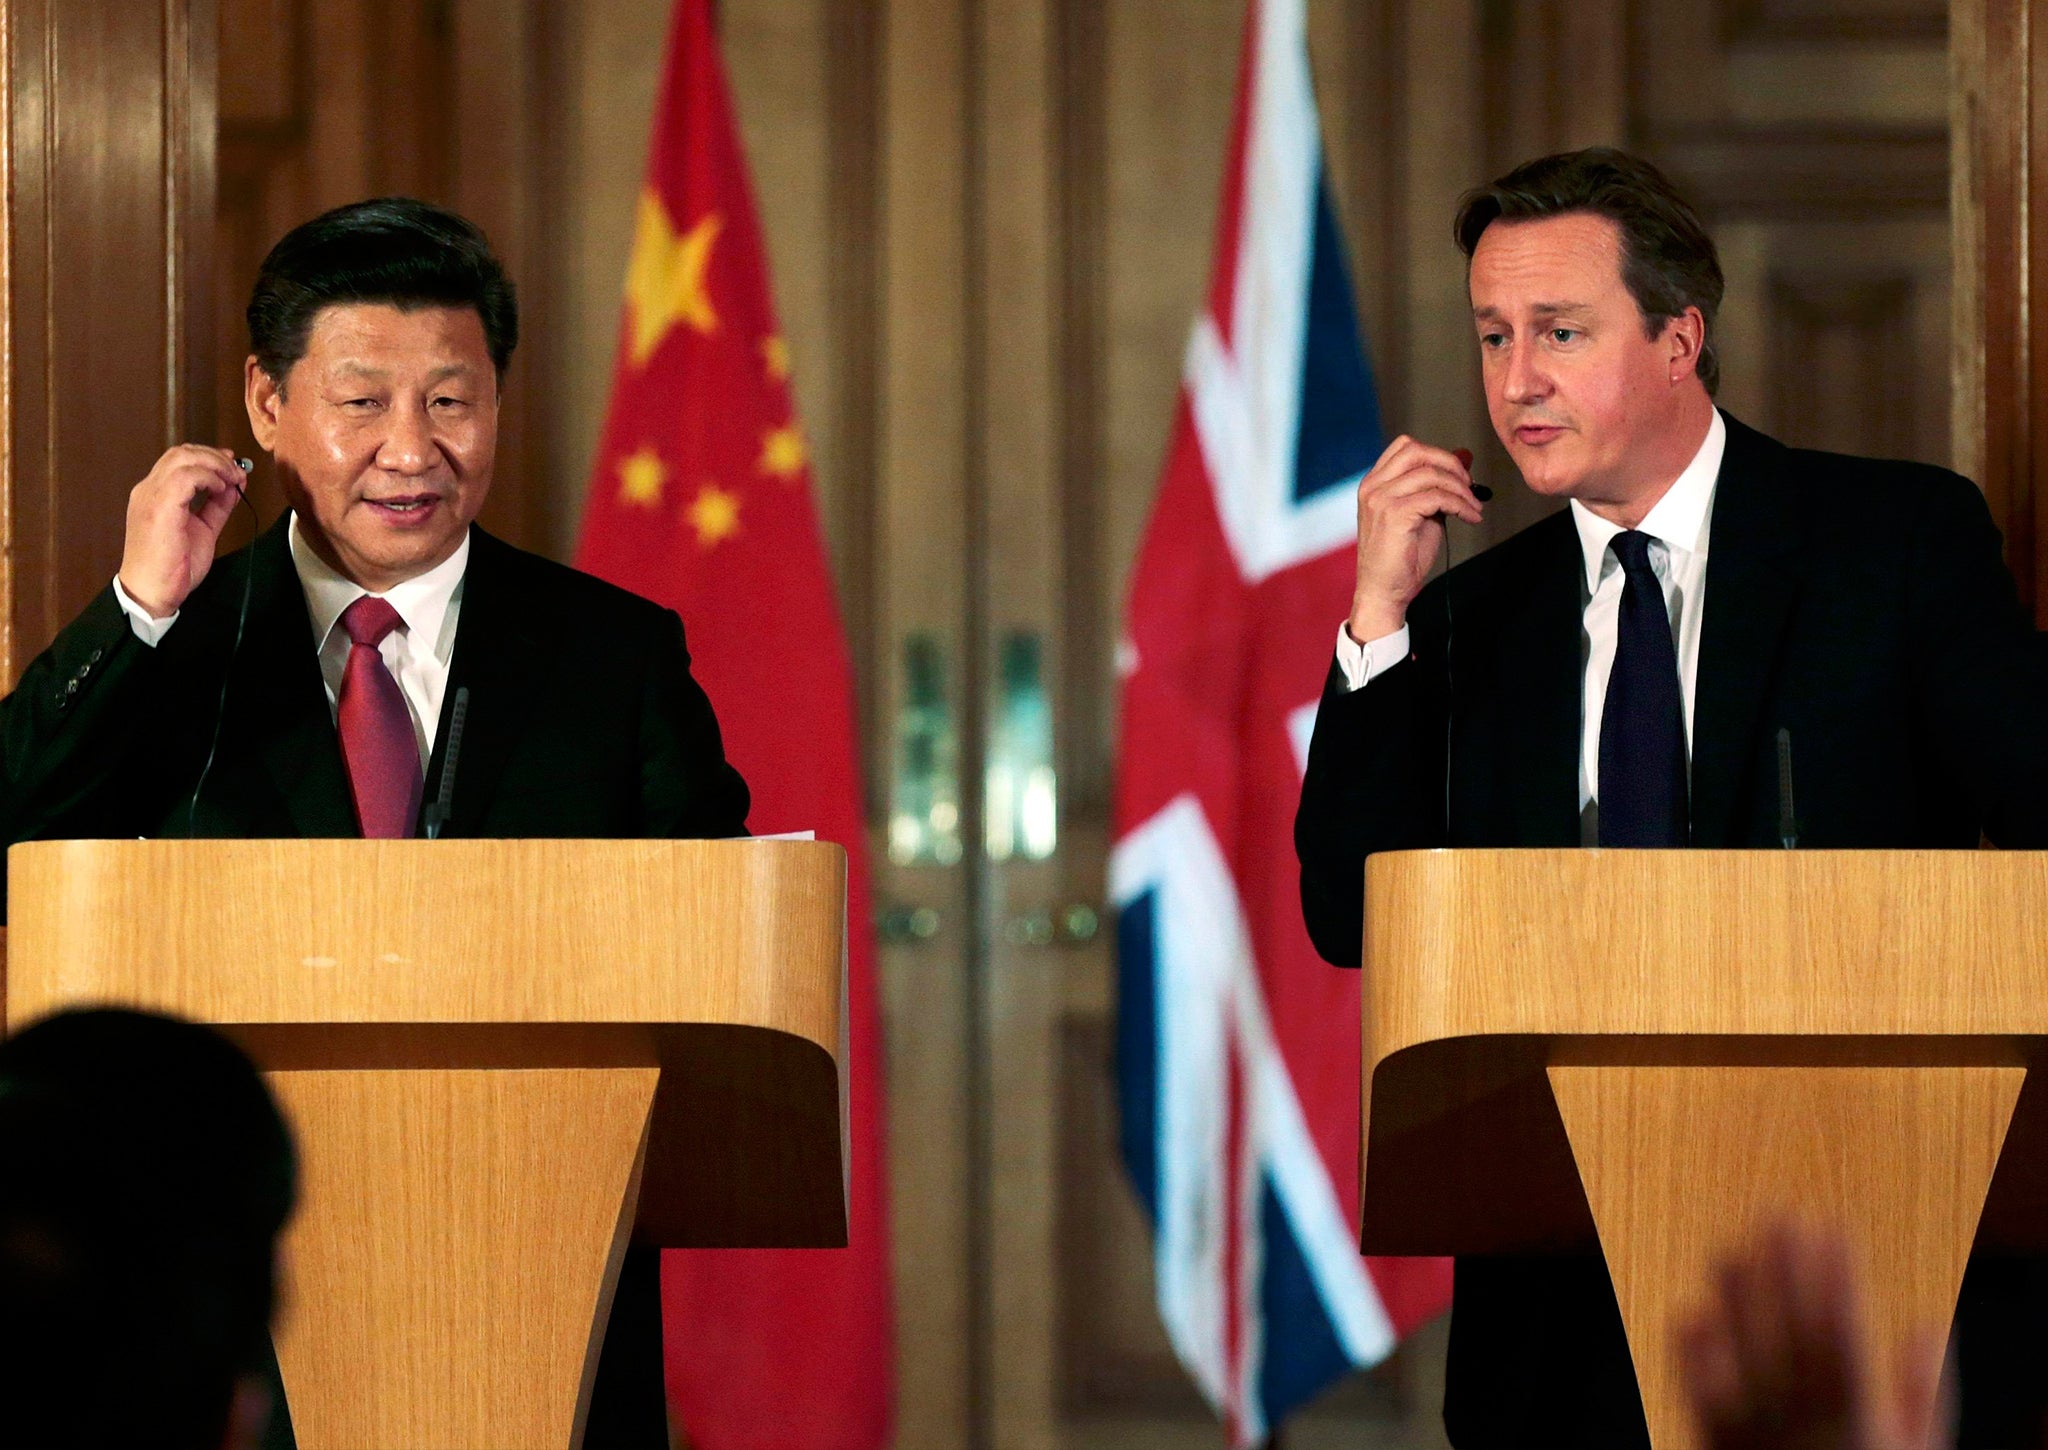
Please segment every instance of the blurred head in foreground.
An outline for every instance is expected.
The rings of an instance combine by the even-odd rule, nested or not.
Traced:
[[[59,1450],[211,1450],[254,1443],[267,1419],[268,1395],[257,1377],[275,1297],[274,1244],[295,1200],[295,1159],[287,1128],[250,1061],[222,1036],[196,1025],[129,1011],[93,1010],[53,1015],[0,1046],[0,1444]]]

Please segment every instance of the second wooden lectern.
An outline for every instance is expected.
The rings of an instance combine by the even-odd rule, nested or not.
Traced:
[[[302,1162],[301,1207],[288,1233],[279,1361],[303,1450],[514,1450],[571,1447],[579,1437],[618,1264],[629,1237],[664,1246],[833,1246],[844,1245],[844,855],[837,846],[797,842],[226,841],[37,843],[12,848],[6,998],[10,1025],[68,1005],[119,1002],[220,1025],[255,1057],[294,1123]]]
[[[2038,1249],[2048,1244],[2048,1115],[2023,1088],[2028,1058],[2048,1035],[2048,853],[1465,850],[1380,854],[1365,869],[1362,1247],[1380,1254],[1537,1253],[1599,1242],[1613,1277],[1657,1450],[1696,1443],[1679,1384],[1674,1335],[1680,1316],[1705,1294],[1713,1259],[1786,1210],[1841,1230],[1851,1245],[1880,1373],[1915,1351],[1938,1361],[1971,1244]]]

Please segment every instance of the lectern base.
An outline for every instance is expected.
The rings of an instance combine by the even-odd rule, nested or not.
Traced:
[[[285,1299],[276,1347],[298,1445],[305,1450],[562,1450],[579,1442],[595,1368],[594,1333],[603,1322],[632,1222],[658,1068],[508,1070],[279,1071],[267,1076],[295,1127],[302,1166],[301,1208],[287,1235]]]
[[[1551,1066],[1549,1076],[1599,1233],[1631,1345],[1653,1445],[1659,1450],[1690,1450],[1697,1440],[1683,1394],[1676,1348],[1677,1320],[1695,1307],[1716,1256],[1747,1240],[1770,1215],[1790,1212],[1845,1232],[1871,1333],[1870,1362],[1883,1377],[1916,1348],[1938,1360],[1975,1230],[2026,1070],[2020,1067],[1602,1066]]]

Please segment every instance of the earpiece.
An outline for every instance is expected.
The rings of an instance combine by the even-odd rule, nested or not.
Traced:
[[[1480,503],[1490,502],[1493,497],[1493,490],[1487,485],[1474,481],[1472,485],[1472,492]],[[1464,448],[1452,449],[1454,455],[1469,472],[1474,456],[1472,450]]]

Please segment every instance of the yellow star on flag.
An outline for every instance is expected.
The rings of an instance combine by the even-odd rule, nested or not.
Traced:
[[[776,382],[786,382],[790,375],[790,355],[786,340],[780,334],[765,338],[759,345],[767,375]]]
[[[640,196],[632,255],[625,286],[631,314],[630,358],[635,366],[644,366],[672,326],[679,321],[705,336],[716,332],[719,323],[705,284],[713,245],[723,224],[718,213],[707,214],[686,233],[678,236],[658,195],[650,188]]]
[[[708,550],[739,531],[739,500],[736,495],[721,489],[716,483],[706,483],[686,512],[687,519],[697,530],[700,546]]]
[[[801,429],[793,423],[787,426],[766,431],[763,436],[762,451],[757,467],[762,474],[789,480],[800,478],[808,462],[807,447]]]
[[[668,473],[659,456],[651,446],[644,445],[619,463],[620,497],[623,502],[649,507],[659,506]]]

